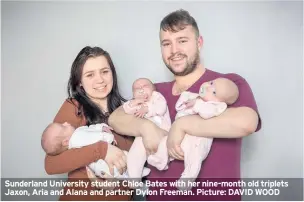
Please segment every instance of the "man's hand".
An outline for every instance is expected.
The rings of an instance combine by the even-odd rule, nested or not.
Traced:
[[[140,126],[140,133],[143,139],[143,143],[145,148],[146,148],[147,155],[150,155],[156,153],[158,146],[160,143],[163,137],[168,134],[168,132],[159,128],[159,127],[150,121],[148,121],[146,122]]]
[[[141,118],[143,118],[148,112],[148,107],[142,104],[139,110],[134,113],[135,116]]]
[[[184,119],[180,118],[176,120],[175,120],[170,129],[167,141],[167,146],[169,155],[175,159],[182,160],[184,160],[184,153],[181,147],[181,144],[186,134],[182,128],[183,120]]]

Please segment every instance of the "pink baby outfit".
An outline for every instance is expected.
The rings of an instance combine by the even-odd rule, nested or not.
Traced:
[[[144,104],[148,107],[148,113],[144,117],[150,120],[158,126],[164,130],[169,131],[171,125],[171,121],[166,101],[162,94],[158,92],[154,91],[153,92],[149,101]],[[127,158],[127,163],[128,173],[131,178],[141,178],[144,165],[147,159],[146,151],[142,141],[142,137],[136,137],[129,151]],[[167,153],[166,144],[166,139],[160,143],[158,151],[154,154],[148,157],[148,163],[151,163],[149,159],[155,157],[155,159],[163,159],[163,153]],[[128,101],[122,105],[125,113],[130,114],[134,114],[141,106],[130,107],[130,101]],[[152,164],[151,165],[155,166],[152,159]]]
[[[182,142],[181,147],[184,152],[184,166],[185,168],[180,179],[184,178],[192,181],[196,179],[198,175],[201,168],[202,161],[205,160],[211,148],[213,138],[198,137],[186,134]],[[177,112],[175,119],[177,119],[183,116],[190,115],[198,114],[204,119],[208,119],[219,115],[225,111],[227,107],[227,104],[223,102],[207,101],[206,102],[201,99],[199,94],[186,91],[181,94],[180,97],[176,103],[175,107]],[[195,104],[189,108],[185,107],[187,102],[196,98]],[[184,187],[187,188],[192,188],[190,187]]]
[[[186,179],[189,181],[195,180],[198,175],[201,168],[202,161],[206,158],[211,148],[212,143],[213,139],[209,138],[199,137],[186,134],[182,142],[181,147],[184,152],[184,166],[185,168],[182,174],[180,179]],[[199,98],[199,94],[185,91],[181,94],[175,106],[177,113],[175,119],[177,119],[183,116],[190,115],[199,114],[203,119],[208,119],[219,115],[226,110],[227,104],[223,102],[218,102],[210,101],[206,102]],[[163,152],[156,156],[152,156],[148,158],[148,163],[155,166],[159,170],[164,170],[168,168],[169,157],[166,144],[167,138],[168,137],[164,137],[159,146],[157,151]],[[186,106],[186,102],[196,99],[195,103],[192,107],[188,108]],[[187,189],[192,187],[182,187]]]

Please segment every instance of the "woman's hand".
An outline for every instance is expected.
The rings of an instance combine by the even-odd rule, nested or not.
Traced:
[[[105,160],[109,167],[110,172],[113,177],[114,175],[114,166],[115,166],[120,174],[122,174],[126,171],[127,167],[127,160],[126,156],[122,150],[117,147],[110,144],[108,144],[108,147],[106,156],[104,160]]]
[[[161,141],[164,136],[168,134],[168,132],[159,128],[158,126],[153,123],[149,121],[148,121],[144,123],[146,124],[142,124],[140,129],[140,133],[142,137],[144,146],[146,148],[147,154],[148,155],[155,154]]]

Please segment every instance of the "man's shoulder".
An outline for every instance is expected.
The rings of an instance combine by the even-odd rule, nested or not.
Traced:
[[[172,86],[172,82],[174,81],[171,81],[167,82],[163,82],[155,83],[156,91],[161,92],[162,94],[169,90],[170,90],[170,86]]]
[[[244,81],[245,79],[240,75],[236,73],[222,73],[210,70],[206,70],[208,71],[208,75],[213,79],[220,78],[225,78],[230,80],[236,83],[237,85],[240,82]]]

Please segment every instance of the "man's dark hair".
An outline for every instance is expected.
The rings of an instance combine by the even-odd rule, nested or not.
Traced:
[[[160,29],[164,31],[177,32],[184,29],[187,25],[191,25],[193,27],[195,31],[197,36],[199,36],[199,30],[197,24],[195,20],[189,13],[189,12],[182,9],[180,9],[169,14],[162,20],[160,25]]]

